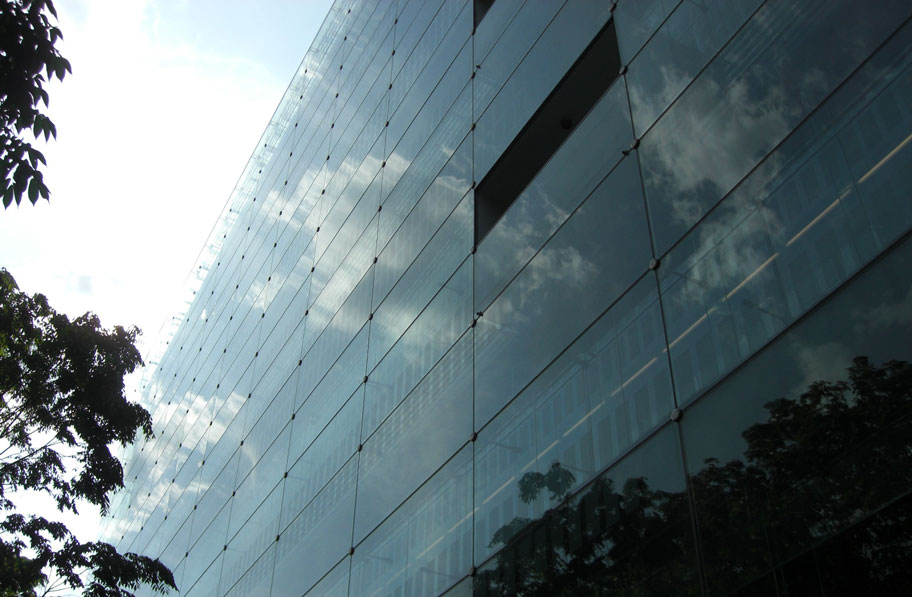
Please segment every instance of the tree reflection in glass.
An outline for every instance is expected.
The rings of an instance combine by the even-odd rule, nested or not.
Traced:
[[[912,474],[912,363],[891,360],[879,366],[859,355],[847,369],[847,380],[814,380],[797,399],[779,398],[766,404],[767,420],[749,426],[742,435],[747,445],[744,456],[724,463],[710,457],[690,477],[699,531],[705,587],[708,593],[762,594],[774,585],[798,592],[853,594],[872,590],[877,594],[903,594],[912,580],[908,564],[912,555],[912,501],[909,497]],[[528,503],[546,491],[560,504],[535,521],[517,517],[493,533],[491,546],[504,547],[474,577],[476,595],[621,595],[696,594],[700,592],[687,491],[658,490],[647,476],[605,473],[574,498],[568,495],[575,482],[575,473],[555,461],[545,473],[528,472],[519,480],[520,498]],[[646,443],[678,437],[670,424]]]

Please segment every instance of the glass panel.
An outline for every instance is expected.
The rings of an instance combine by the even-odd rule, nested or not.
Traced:
[[[175,582],[178,586],[181,586],[183,576],[183,572],[184,562],[181,562],[176,568],[172,568],[174,576]]]
[[[523,511],[502,513],[508,520],[493,532],[489,547],[496,548],[507,542],[507,547],[482,566],[474,580],[474,594],[479,596],[540,594],[545,595],[700,595],[700,587],[685,480],[681,464],[680,441],[676,426],[669,425],[587,487],[580,495],[569,497],[568,487],[575,481],[575,472],[556,463],[544,473],[529,471],[521,476],[522,502],[530,505],[547,497],[557,504],[540,520],[530,520]]]
[[[219,555],[213,564],[207,569],[196,583],[191,586],[183,580],[177,583],[179,588],[189,597],[219,597],[218,586],[221,571],[223,558],[221,552]]]
[[[511,20],[504,31],[495,39],[485,40],[488,18],[484,19],[475,33],[480,36],[483,51],[485,45],[495,44],[488,54],[480,53],[476,44],[476,56],[484,61],[475,60],[481,67],[475,74],[473,91],[474,95],[474,113],[473,120],[476,121],[535,42],[560,8],[562,3],[556,2],[539,3],[535,2],[526,2],[521,7],[518,13],[510,15]],[[490,12],[494,14],[502,2],[506,4],[506,0],[496,1]],[[510,2],[508,7],[516,7],[516,2]]]
[[[346,102],[334,120],[343,128],[344,135],[359,134],[372,110],[377,104],[380,97],[385,96],[390,79],[394,18],[390,10],[394,2],[386,0],[384,6],[380,3],[371,3],[376,6],[375,15],[371,19],[371,24],[377,27],[377,33],[370,41],[360,36],[355,43],[363,47],[364,59],[371,62],[362,72],[349,71],[348,80],[340,92],[340,97]],[[384,117],[386,109],[385,104],[381,104]]]
[[[268,492],[283,478],[288,448],[291,426],[290,422],[276,438],[274,442],[263,457],[244,480],[237,483],[237,490],[233,492],[231,518],[229,526],[229,539],[243,525],[263,500]]]
[[[305,398],[323,374],[350,343],[368,320],[373,282],[373,270],[371,266],[349,295],[344,303],[305,355],[298,398]]]
[[[368,369],[372,369],[414,320],[462,262],[470,254],[472,246],[473,214],[471,196],[462,201],[399,280],[394,288],[375,311],[371,324]]]
[[[718,595],[763,577],[798,554],[813,548],[824,576],[833,571],[851,586],[866,586],[891,595],[908,581],[908,547],[903,537],[909,537],[908,498],[903,508],[884,508],[908,493],[912,430],[912,353],[908,340],[912,332],[912,286],[907,272],[912,246],[908,240],[757,355],[685,412],[681,424],[696,506],[709,591]],[[793,568],[785,582],[797,582]]]
[[[351,561],[351,557],[347,556],[338,564],[318,583],[306,594],[314,597],[347,597],[348,593]]]
[[[289,451],[289,461],[294,462],[304,451],[342,407],[356,389],[363,383],[364,367],[367,350],[368,329],[365,325],[356,337],[297,412],[292,425],[294,430]]]
[[[640,182],[635,160],[628,158],[604,181],[480,318],[476,330],[476,405],[480,412],[491,414],[508,401],[615,300],[646,270],[650,256]]]
[[[256,511],[245,523],[235,536],[228,542],[224,557],[220,587],[231,587],[252,566],[255,571],[261,555],[274,544],[277,531],[277,516],[281,503],[283,484],[278,483]],[[258,571],[255,576],[262,576],[265,571]],[[232,521],[235,514],[233,504],[232,509]],[[271,568],[271,559],[268,564]],[[268,591],[268,582],[265,589]]]
[[[896,108],[912,100],[912,27],[906,27],[767,159],[664,258],[659,274],[679,404],[690,400],[766,343],[912,226],[912,205],[907,199],[912,189],[904,173],[912,162],[912,151],[908,145],[912,116]]]
[[[470,128],[469,111],[469,85],[465,85],[463,90],[454,101],[450,95],[442,95],[442,108],[450,107],[446,115],[436,113],[440,107],[435,104],[425,104],[421,115],[414,120],[411,127],[389,158],[383,176],[383,188],[388,197],[384,200],[377,246],[385,246],[405,218],[436,178]],[[465,77],[459,76],[459,83],[465,83]],[[453,94],[458,93],[458,89],[453,89]]]
[[[360,462],[354,541],[358,542],[403,501],[406,497],[464,444],[472,432],[472,334],[466,334],[403,401],[365,443]]]
[[[865,67],[860,70],[825,106],[826,110],[842,116],[839,120],[846,123],[838,135],[839,143],[863,204],[878,247],[886,246],[912,226],[912,179],[907,174],[912,163],[912,113],[903,108],[912,100],[912,25],[906,24]]]
[[[397,141],[441,78],[470,35],[472,14],[471,3],[464,0],[446,0],[428,29],[424,30],[422,40],[413,53],[406,58],[401,46],[397,47],[394,62],[399,65],[406,60],[401,71],[397,73],[390,92],[390,118],[389,133],[391,141]]]
[[[591,426],[594,439],[595,467],[598,471],[612,462],[669,416],[673,408],[671,379],[654,276],[648,275],[615,304],[578,343],[588,354],[577,354],[585,362],[586,384],[595,411],[592,415]]]
[[[496,546],[492,538],[514,516],[539,518],[545,509],[556,505],[552,499],[523,500],[522,478],[527,475],[546,475],[556,464],[570,473],[564,491],[571,493],[620,456],[667,418],[673,408],[672,393],[654,276],[647,276],[604,315],[480,432],[476,444],[475,490],[476,494],[475,562],[483,561]],[[479,409],[479,418],[488,413]]]
[[[169,489],[169,485],[162,483],[161,486],[163,490],[164,496],[150,516],[145,521],[135,544],[135,552],[153,556],[154,557],[160,553],[162,546],[160,542],[160,535],[158,532],[164,519],[168,496]],[[105,540],[110,542],[110,538],[103,534]],[[132,545],[130,549],[134,549]]]
[[[161,540],[163,544],[167,546],[163,551],[161,556],[164,562],[166,555],[170,550],[171,556],[182,557],[189,545],[189,537],[192,523],[193,503],[193,495],[189,493],[182,493],[176,490],[173,495],[173,500],[168,513],[163,522]],[[134,525],[135,517],[124,523],[131,526],[134,530],[126,533],[138,531],[138,525]],[[125,512],[128,517],[134,510],[128,502]],[[176,565],[177,561],[165,564],[172,568]]]
[[[227,534],[230,511],[230,504],[225,504],[212,522],[200,536],[199,541],[190,547],[185,568],[185,575],[183,581],[186,587],[192,586],[197,579],[222,552],[222,547],[227,541]]]
[[[506,28],[517,15],[526,0],[500,0],[491,3],[482,20],[478,25],[474,34],[474,54],[476,62],[481,64],[494,44],[504,32]]]
[[[445,10],[443,15],[437,14],[441,9],[442,0],[424,0],[420,2],[414,2],[400,14],[400,20],[396,28],[396,46],[397,54],[394,58],[394,65],[393,69],[394,77],[399,78],[401,69],[413,59],[417,60],[423,54],[420,48],[413,54],[416,46],[430,30],[443,29],[445,32],[447,23],[442,28],[440,24],[434,22],[437,18],[444,17],[444,20],[451,20],[454,15],[449,14],[449,19],[445,18],[449,11]],[[410,16],[414,9],[414,19]],[[465,32],[467,38],[469,31]]]
[[[300,459],[290,467],[286,481],[280,527],[286,526],[338,471],[357,449],[360,436],[361,419],[363,404],[363,392],[359,389],[306,450]]]
[[[386,117],[385,102],[381,101],[368,121],[350,152],[338,165],[338,169],[327,183],[325,195],[328,212],[323,214],[316,239],[318,259],[322,259],[325,250],[334,243],[343,221],[353,215],[352,208],[358,203],[371,181],[379,171],[382,158],[382,152],[384,121]],[[378,97],[370,96],[369,101],[379,100],[386,91],[387,81],[378,79]],[[370,205],[359,208],[367,212],[367,219],[359,218],[362,228],[370,220]],[[354,231],[347,234],[348,247],[357,238],[359,231]],[[335,156],[343,157],[344,147],[337,147]],[[336,158],[331,156],[330,167],[335,167]],[[344,254],[348,249],[337,250],[337,254]],[[378,203],[372,201],[374,211]]]
[[[629,147],[632,141],[626,91],[622,80],[614,84],[538,174],[479,245],[476,256],[475,297],[476,310],[483,310],[599,183],[622,157],[621,151]]]
[[[397,6],[397,32],[401,37],[407,31],[425,3],[425,0],[401,0],[396,2]]]
[[[631,64],[627,76],[636,135],[641,136],[664,110],[761,4],[761,0],[745,0],[734,2],[723,0],[709,0],[702,2],[682,2],[652,38]]]
[[[548,26],[481,116],[477,118],[477,127],[475,131],[475,178],[480,181],[501,154],[565,74],[610,16],[610,4],[599,2],[567,2]],[[539,13],[548,13],[557,3],[530,2],[527,6]],[[483,64],[476,74],[475,86],[478,90],[483,84],[479,79],[484,77],[486,70]],[[480,103],[476,92],[476,115]],[[519,15],[510,28],[521,22]]]
[[[303,593],[318,580],[350,550],[357,469],[357,454],[349,462],[281,534],[277,549],[272,590],[275,595],[294,595]]]
[[[472,588],[472,578],[466,578],[443,594],[444,597],[472,597],[473,593]]]
[[[912,4],[899,0],[888,0],[872,5],[843,0],[794,0],[765,4],[644,137],[639,149],[657,254],[664,253],[834,89],[912,12]],[[844,23],[859,23],[865,26],[845,27]]]
[[[468,444],[372,534],[355,549],[352,564],[350,593],[354,595],[388,594],[408,596],[436,595],[463,577],[471,565],[472,535],[472,445]]]
[[[346,301],[356,294],[355,289],[370,268],[376,253],[376,233],[377,218],[375,217],[362,234],[358,241],[324,287],[319,288],[315,278],[311,296],[312,304],[310,308],[303,349],[306,353]]]
[[[361,101],[356,91],[351,98],[352,89],[361,84],[364,77],[369,75],[371,82],[376,77],[377,61],[388,56],[388,52],[380,55],[374,51],[382,44],[390,44],[388,38],[394,25],[394,10],[396,2],[389,0],[383,0],[360,5],[356,4],[352,7],[363,14],[364,25],[360,32],[355,32],[354,28],[347,33],[348,41],[354,40],[349,53],[344,61],[346,68],[343,72],[343,82],[340,91],[340,98],[347,108],[353,102]]]
[[[450,214],[459,201],[470,189],[472,182],[472,146],[470,137],[466,137],[405,219],[378,257],[375,285],[373,295],[373,306],[378,305],[442,223]]]
[[[900,594],[908,587],[911,580],[908,567],[903,564],[912,556],[906,539],[910,533],[907,514],[912,503],[912,496],[908,494],[828,542],[820,549],[815,550],[802,560],[813,560],[807,566],[814,566],[813,571],[820,580],[822,596],[842,593],[861,594],[868,592],[875,594]],[[881,538],[880,544],[889,546],[875,554],[871,554],[872,537]],[[796,575],[787,567],[788,588],[793,590]],[[887,532],[887,537],[883,537],[883,530]]]
[[[629,64],[635,55],[678,4],[681,0],[622,0],[615,9],[614,14],[622,64]]]
[[[360,237],[377,211],[380,197],[380,177],[375,175],[379,172],[379,164],[374,164],[367,175],[355,177],[343,196],[338,200],[326,222],[321,227],[319,239],[328,239],[317,246],[329,244],[318,258],[315,274],[315,279],[320,287],[337,272],[338,267]],[[328,229],[329,219],[345,219],[342,224],[335,223],[342,228],[333,236],[333,229]],[[381,138],[378,142],[383,143]],[[348,195],[351,190],[352,196]]]
[[[362,425],[362,440],[370,435],[379,424],[412,389],[469,326],[471,321],[471,260],[467,259],[460,268],[441,289],[435,297],[379,364],[369,375],[365,393],[364,419]]]
[[[223,468],[206,492],[202,494],[195,506],[195,513],[190,543],[195,543],[227,502],[234,487],[236,470],[237,450],[228,465]]]
[[[226,593],[226,597],[247,597],[253,595],[266,595],[270,594],[272,568],[275,557],[276,545],[273,543],[268,549],[235,585]]]
[[[263,456],[279,435],[281,430],[289,423],[291,410],[289,402],[284,404],[273,401],[269,408],[255,421],[249,434],[245,437],[240,452],[241,456],[238,466],[238,481],[242,480]],[[256,412],[251,413],[249,408],[259,401],[252,396],[247,402],[248,420],[255,418]],[[292,399],[291,394],[284,394],[285,399]]]
[[[302,362],[296,401],[299,410],[303,401],[307,400],[317,388],[332,393],[343,388],[350,388],[347,393],[343,391],[341,396],[337,396],[337,407],[348,397],[356,386],[356,380],[363,377],[363,367],[359,363],[359,358],[366,361],[367,349],[367,312],[359,322],[360,311],[367,311],[366,305],[360,304],[366,298],[369,303],[370,277],[363,279],[357,290],[358,294],[354,294],[340,313],[339,320],[351,324],[356,324],[351,328],[361,330],[351,339],[351,330],[341,325],[332,325],[316,343],[313,350],[309,351]],[[350,311],[351,315],[347,317],[345,311]],[[293,452],[295,458],[300,452]],[[311,441],[315,433],[307,441]]]
[[[211,434],[218,439],[207,455],[201,467],[201,492],[205,491],[236,451],[241,437],[243,422],[243,413],[237,413],[243,403],[239,397],[230,396],[217,414],[211,425]]]

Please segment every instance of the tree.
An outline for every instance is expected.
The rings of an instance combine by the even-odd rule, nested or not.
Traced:
[[[91,312],[72,320],[52,309],[43,295],[30,296],[20,291],[10,273],[0,268],[0,517],[0,568],[0,595],[28,595],[46,584],[49,576],[73,589],[83,588],[85,595],[126,597],[143,583],[161,592],[175,587],[172,574],[160,561],[130,553],[122,554],[104,542],[80,542],[64,524],[35,515],[22,515],[14,502],[19,491],[38,491],[51,496],[59,510],[76,513],[80,503],[87,502],[107,512],[110,493],[124,486],[121,462],[110,451],[112,443],[131,444],[139,430],[148,438],[152,435],[151,415],[139,404],[128,401],[124,393],[124,376],[143,363],[134,343],[139,330],[118,327],[106,331]],[[82,572],[89,572],[87,586]]]
[[[48,13],[56,18],[56,12],[51,0],[0,0],[0,169],[2,176],[0,191],[4,207],[9,207],[14,200],[18,205],[25,194],[34,205],[40,197],[48,199],[49,193],[38,164],[46,165],[45,156],[21,136],[27,132],[36,138],[44,137],[46,142],[51,136],[56,137],[56,128],[40,107],[48,107],[49,99],[43,85],[54,77],[62,81],[66,73],[72,72],[70,63],[60,55],[54,44],[62,37],[61,31],[49,21]]]

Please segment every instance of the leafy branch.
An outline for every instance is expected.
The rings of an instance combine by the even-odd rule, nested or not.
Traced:
[[[39,586],[52,593],[62,583],[71,589],[82,589],[85,596],[127,597],[143,583],[161,592],[175,585],[172,574],[160,561],[132,553],[121,554],[111,545],[100,542],[80,542],[63,524],[40,516],[24,516],[15,502],[21,491],[42,492],[54,499],[58,510],[76,513],[79,503],[90,503],[107,512],[110,494],[123,487],[123,468],[110,449],[113,443],[132,444],[137,431],[150,438],[152,434],[151,416],[144,408],[126,399],[123,378],[143,362],[134,344],[139,330],[117,327],[105,330],[97,317],[89,313],[72,320],[52,309],[44,296],[21,293],[10,273],[0,268],[0,517],[0,580],[0,594],[33,595]]]
[[[14,200],[18,206],[25,195],[33,205],[40,198],[49,199],[50,192],[43,179],[43,174],[39,168],[46,165],[45,156],[22,137],[26,132],[36,139],[43,137],[46,141],[56,136],[56,127],[43,111],[49,104],[49,97],[44,85],[54,78],[62,81],[66,74],[71,72],[71,64],[61,56],[54,44],[63,37],[59,28],[52,24],[49,15],[56,19],[56,11],[51,0],[3,0],[0,4],[0,174],[0,194],[4,207],[9,207]]]

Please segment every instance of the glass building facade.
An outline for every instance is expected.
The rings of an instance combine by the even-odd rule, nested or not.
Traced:
[[[912,578],[912,7],[908,0],[553,0],[338,0],[297,72],[201,255],[187,307],[161,356],[150,360],[141,391],[155,419],[155,438],[135,445],[125,458],[126,488],[114,498],[103,536],[123,549],[161,558],[174,572],[182,595],[761,595],[908,594]]]

